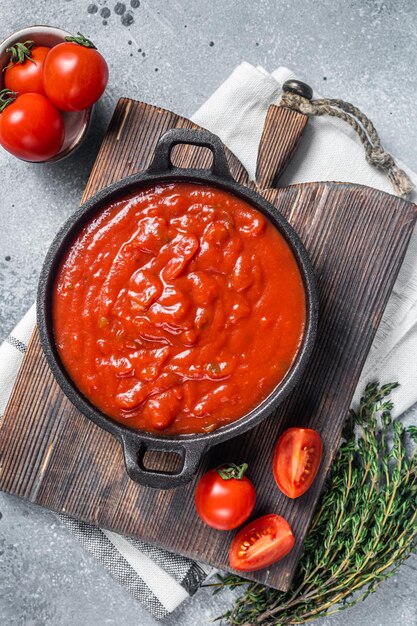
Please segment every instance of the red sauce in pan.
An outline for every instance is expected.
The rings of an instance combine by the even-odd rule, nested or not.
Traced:
[[[131,428],[168,434],[207,432],[242,417],[269,395],[288,371],[298,351],[305,323],[305,294],[298,266],[286,241],[267,219],[243,200],[216,188],[186,183],[170,183],[149,188],[108,206],[83,227],[64,257],[56,278],[53,300],[53,319],[55,339],[63,364],[79,389],[97,407],[115,420]]]

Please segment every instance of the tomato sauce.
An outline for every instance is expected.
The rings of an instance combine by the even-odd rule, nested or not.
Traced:
[[[105,414],[131,428],[167,434],[209,432],[246,414],[268,396],[289,370],[300,345],[306,318],[304,288],[298,266],[289,246],[275,227],[261,214],[246,202],[220,189],[189,183],[167,183],[145,189],[108,206],[85,225],[67,251],[57,274],[53,296],[53,320],[55,340],[61,359],[71,378],[84,395]]]

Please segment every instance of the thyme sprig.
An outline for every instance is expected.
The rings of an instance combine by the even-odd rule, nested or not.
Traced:
[[[227,586],[232,587],[244,586],[244,590],[232,609],[219,618],[234,626],[283,626],[289,624],[300,624],[325,616],[331,615],[364,599],[397,570],[415,548],[417,531],[417,446],[411,452],[407,443],[417,444],[417,426],[405,429],[400,421],[390,419],[393,405],[389,395],[398,385],[394,383],[380,386],[374,382],[366,387],[357,413],[350,411],[339,450],[305,542],[303,553],[292,586],[288,592],[279,592],[258,583],[250,583],[235,575],[219,577],[220,582],[215,585],[216,592]]]

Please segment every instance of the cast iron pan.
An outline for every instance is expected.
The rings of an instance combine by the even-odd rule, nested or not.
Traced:
[[[238,435],[257,425],[270,414],[289,393],[298,381],[311,353],[316,333],[318,302],[315,280],[312,267],[304,247],[294,230],[278,211],[260,195],[236,182],[230,172],[222,144],[219,138],[207,131],[184,129],[172,129],[162,136],[157,144],[153,160],[147,170],[115,183],[100,191],[71,216],[56,236],[46,256],[39,281],[37,318],[42,347],[55,378],[68,398],[87,418],[116,437],[122,443],[127,471],[131,479],[141,484],[160,489],[173,488],[188,482],[197,471],[202,456],[209,447]],[[264,401],[243,417],[210,433],[193,435],[163,436],[131,429],[116,422],[101,412],[86,399],[71,380],[60,359],[54,341],[51,308],[54,280],[63,254],[84,224],[96,213],[113,201],[149,185],[174,181],[207,184],[226,190],[248,202],[267,217],[288,242],[298,263],[304,284],[307,305],[306,324],[302,343],[293,365],[286,376]],[[208,170],[178,168],[172,165],[170,158],[172,148],[178,144],[187,144],[209,148],[213,155],[212,167]],[[176,474],[146,469],[143,461],[144,453],[148,450],[175,452],[182,457],[182,467]]]

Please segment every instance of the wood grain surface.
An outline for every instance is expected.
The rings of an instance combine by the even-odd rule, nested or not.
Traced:
[[[311,183],[280,189],[269,189],[262,192],[292,224],[304,242],[315,269],[320,292],[320,317],[317,341],[309,366],[297,388],[279,409],[257,428],[210,451],[200,471],[227,460],[250,463],[249,475],[257,489],[256,515],[276,512],[285,516],[293,528],[296,538],[296,547],[284,560],[268,569],[249,574],[248,578],[285,590],[290,584],[326,473],[337,449],[345,417],[364,362],[401,263],[416,217],[415,206],[388,194],[366,187],[333,183]],[[169,491],[158,491],[139,486],[130,480],[125,472],[120,444],[110,435],[92,424],[71,405],[55,382],[44,357],[35,330],[25,357],[0,429],[0,489],[56,511],[129,535],[147,540],[170,550],[228,569],[228,551],[233,533],[212,531],[199,520],[194,512],[193,495],[196,479],[187,486]],[[193,127],[192,123],[168,111],[122,98],[118,104],[85,190],[84,199],[106,185],[147,166],[158,138],[167,129],[180,126]],[[324,441],[324,459],[313,489],[296,501],[290,500],[277,491],[270,468],[273,447],[278,436],[285,428],[295,425],[307,425],[320,431]],[[203,149],[180,146],[173,160],[183,165],[206,166],[210,157]],[[236,158],[228,152],[230,166],[237,180],[249,184],[245,170]],[[266,146],[261,148],[259,156],[270,154]],[[275,137],[272,124],[267,136]]]
[[[308,116],[301,113],[282,106],[271,104],[268,109],[258,152],[258,156],[256,174],[256,181],[259,188],[263,189],[276,187],[280,176],[291,159],[297,147],[302,135],[308,121]]]

